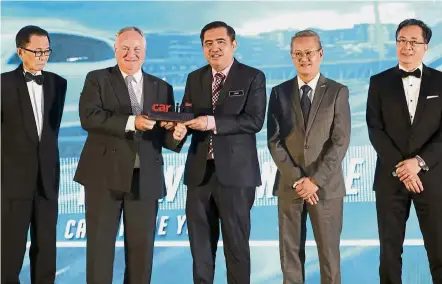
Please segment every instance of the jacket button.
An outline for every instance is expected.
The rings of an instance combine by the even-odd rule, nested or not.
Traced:
[[[307,145],[304,146],[305,149],[309,149],[309,146]]]
[[[116,152],[116,149],[112,149],[111,152],[114,153]]]

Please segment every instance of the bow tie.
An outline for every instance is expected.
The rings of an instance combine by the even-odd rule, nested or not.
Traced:
[[[406,71],[401,69],[399,70],[402,77],[403,78],[405,78],[409,76],[413,76],[417,78],[421,78],[421,71],[419,68],[411,72]]]
[[[31,73],[30,72],[26,72],[24,76],[25,76],[25,80],[26,82],[35,81],[38,85],[42,85],[43,84],[43,80],[44,78],[42,74],[40,75],[34,75]]]

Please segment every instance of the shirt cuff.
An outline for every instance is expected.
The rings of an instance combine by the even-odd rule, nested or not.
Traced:
[[[216,125],[214,116],[207,116],[208,120],[207,126],[206,130],[212,130],[215,135],[216,133]]]
[[[127,132],[131,131],[135,131],[135,120],[136,116],[134,115],[130,116],[128,117],[130,118],[128,118],[125,130]]]

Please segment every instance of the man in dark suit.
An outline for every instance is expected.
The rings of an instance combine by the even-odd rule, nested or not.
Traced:
[[[343,198],[345,194],[345,186],[341,164],[349,145],[351,125],[350,121],[349,92],[347,87],[323,76],[319,73],[320,64],[323,58],[323,51],[319,36],[311,30],[297,32],[291,41],[291,56],[298,73],[296,77],[273,88],[270,98],[267,119],[268,148],[278,169],[275,184],[275,193],[278,197],[278,211],[281,266],[284,284],[300,284],[305,282],[304,264],[305,260],[306,218],[309,213],[318,250],[322,284],[341,284],[339,243],[343,220]]]
[[[188,188],[186,209],[188,229],[193,260],[193,273],[194,283],[213,283],[216,250],[219,237],[220,220],[227,266],[227,277],[228,283],[250,284],[250,253],[249,249],[250,223],[250,210],[254,202],[255,188],[261,184],[256,145],[256,133],[260,131],[264,121],[266,105],[265,76],[261,71],[240,63],[234,59],[233,54],[237,46],[234,29],[223,22],[211,22],[202,29],[200,37],[205,57],[209,64],[189,74],[182,105],[190,104],[197,118],[185,123],[192,137],[185,168],[184,181]]]
[[[17,55],[22,59],[22,63],[16,70],[1,74],[1,169],[2,173],[1,186],[1,245],[2,249],[1,260],[1,283],[20,283],[19,276],[26,248],[28,230],[30,225],[31,246],[29,250],[31,278],[31,283],[54,283],[56,270],[56,228],[58,212],[59,167],[58,137],[66,93],[67,83],[65,79],[51,72],[42,71],[51,53],[49,34],[38,26],[26,26],[19,31],[16,36]]]
[[[112,283],[115,246],[116,237],[122,211],[124,211],[124,233],[126,262],[125,283],[150,283],[158,199],[164,197],[165,193],[163,166],[162,147],[175,149],[175,143],[172,134],[144,115],[155,104],[174,105],[173,89],[170,85],[160,79],[145,73],[141,69],[146,53],[146,42],[142,31],[135,27],[127,27],[118,32],[115,47],[117,66],[90,72],[87,76],[80,100],[80,116],[82,127],[89,133],[76,171],[75,180],[85,186],[87,235],[87,283],[102,284]]]
[[[434,283],[442,283],[442,205],[442,192],[441,188],[442,178],[442,116],[442,73],[422,64],[422,59],[428,48],[432,33],[430,28],[420,20],[408,19],[399,24],[396,34],[398,65],[370,78],[366,116],[370,140],[378,156],[373,187],[376,192],[376,201],[380,247],[380,283],[385,284],[401,284],[402,264],[401,258],[405,234],[406,222],[409,216],[411,202],[413,201],[421,229]]]

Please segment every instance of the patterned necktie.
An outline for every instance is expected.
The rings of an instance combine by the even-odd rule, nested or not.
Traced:
[[[310,110],[311,106],[311,102],[309,97],[308,96],[308,95],[312,89],[311,87],[307,85],[303,85],[301,88],[302,92],[301,103],[301,109],[303,114],[304,120],[304,125],[306,129]]]
[[[126,77],[125,80],[128,90],[131,103],[132,113],[135,115],[140,115],[142,111],[141,107],[139,103],[133,87],[131,82],[134,81],[134,77],[130,75]]]
[[[223,73],[219,72],[217,73],[216,73],[214,77],[214,81],[212,87],[212,103],[213,111],[215,111],[217,100],[218,102],[219,95],[223,85],[223,82],[226,77]],[[212,138],[212,134],[210,134],[209,139],[209,145],[208,154],[209,158],[213,158],[213,151]]]

